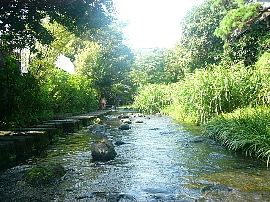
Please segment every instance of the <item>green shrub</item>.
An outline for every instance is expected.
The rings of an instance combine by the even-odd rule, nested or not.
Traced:
[[[52,118],[54,114],[63,114],[68,113],[77,114],[92,111],[98,109],[98,94],[93,86],[92,81],[85,76],[67,73],[62,70],[53,67],[49,67],[43,71],[41,75],[34,75],[36,72],[30,69],[28,73],[21,73],[21,71],[17,60],[12,56],[6,58],[4,65],[0,70],[0,87],[2,90],[0,97],[1,102],[0,109],[0,128],[5,129],[15,127],[23,127],[37,124],[48,119]]]
[[[0,90],[1,88],[0,99],[1,104],[0,107],[0,127],[5,129],[11,127],[21,125],[19,126],[32,125],[38,122],[36,117],[39,112],[42,108],[43,104],[40,99],[41,92],[40,90],[39,81],[30,73],[22,73],[18,64],[18,60],[12,56],[6,58],[4,65],[0,69]]]
[[[90,80],[85,76],[73,74],[70,74],[59,69],[52,69],[50,74],[46,78],[45,82],[43,82],[42,87],[43,92],[45,96],[44,100],[47,104],[48,109],[52,109],[54,114],[75,113],[79,113],[87,111],[92,111],[98,109],[98,104],[97,93],[92,84]]]

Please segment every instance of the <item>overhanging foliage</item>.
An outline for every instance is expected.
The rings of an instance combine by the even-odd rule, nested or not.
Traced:
[[[87,30],[99,28],[108,25],[113,19],[112,15],[113,9],[113,5],[111,0],[56,0],[58,1],[50,0],[16,0],[4,1],[6,0],[0,2],[0,41],[2,48],[8,49],[23,48],[27,45],[30,46],[34,44],[37,40],[44,44],[50,43],[53,39],[53,35],[41,25],[41,21],[46,18],[48,20],[57,22],[63,25],[69,29],[69,31],[79,34]]]

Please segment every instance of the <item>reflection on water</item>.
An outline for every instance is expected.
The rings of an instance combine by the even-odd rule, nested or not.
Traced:
[[[107,126],[106,137],[114,142],[122,140],[125,144],[116,147],[117,156],[114,160],[107,162],[91,162],[90,144],[97,138],[86,129],[72,135],[63,137],[42,156],[28,161],[28,164],[23,165],[7,170],[0,176],[0,201],[7,201],[270,201],[269,172],[263,163],[228,151],[218,144],[210,140],[196,137],[191,132],[185,131],[183,127],[167,117],[160,117],[150,116],[142,119],[145,123],[131,123],[131,130],[125,131],[118,130],[119,120],[106,122]],[[59,184],[42,187],[31,187],[22,180],[21,176],[26,170],[35,165],[40,165],[49,163],[60,163],[67,169],[67,173]]]

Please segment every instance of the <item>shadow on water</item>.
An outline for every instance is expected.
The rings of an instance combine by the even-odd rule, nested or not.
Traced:
[[[0,177],[0,201],[107,201],[111,202],[118,201],[217,201],[270,201],[270,188],[269,183],[270,175],[264,164],[259,161],[242,156],[228,151],[214,141],[200,137],[186,130],[180,124],[176,123],[169,117],[158,117],[154,116],[140,117],[143,123],[135,123],[133,118],[130,130],[118,130],[119,120],[112,115],[105,121],[106,127],[105,136],[114,143],[122,143],[115,146],[117,156],[114,160],[107,162],[92,162],[90,146],[99,135],[94,135],[86,128],[73,135],[61,137],[58,143],[52,146],[41,156],[30,159],[24,164],[4,171]],[[32,167],[38,165],[50,164],[51,163],[61,163],[67,171],[60,181],[54,184],[35,187],[29,185],[23,179],[23,174]]]

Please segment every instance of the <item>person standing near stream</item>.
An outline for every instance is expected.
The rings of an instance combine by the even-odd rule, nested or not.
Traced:
[[[106,109],[106,105],[107,101],[104,95],[101,99],[101,102],[100,100],[102,110]]]
[[[119,95],[117,94],[116,93],[115,102],[115,109],[117,109],[119,107],[120,99]]]

